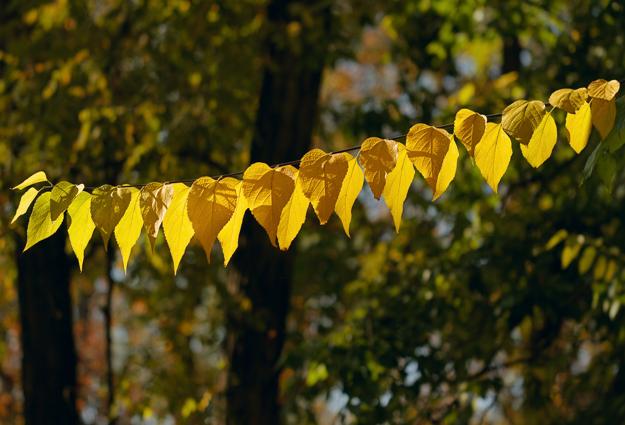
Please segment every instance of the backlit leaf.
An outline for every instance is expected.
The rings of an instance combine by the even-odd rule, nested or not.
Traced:
[[[364,170],[364,175],[376,199],[379,199],[382,194],[388,173],[392,171],[395,166],[397,158],[397,143],[392,140],[383,139],[376,137],[369,137],[362,143],[359,155],[359,160]]]
[[[60,226],[63,220],[63,216],[59,216],[56,220],[52,220],[50,214],[50,192],[45,192],[36,199],[33,209],[31,213],[27,229],[27,239],[24,251],[28,250],[30,247],[54,234]]]
[[[75,185],[66,181],[61,181],[54,186],[51,191],[51,196],[50,200],[51,204],[50,208],[52,221],[54,220],[64,213],[77,195],[82,192],[84,186],[83,184]]]
[[[68,230],[69,242],[76,257],[81,271],[83,266],[84,252],[92,236],[95,226],[91,217],[90,205],[92,196],[86,192],[81,192],[74,198],[67,211],[69,216],[68,223]]]
[[[583,105],[585,103],[588,96],[588,92],[586,88],[572,89],[568,88],[564,88],[554,91],[549,98],[549,104],[565,111],[570,114],[575,114]]]
[[[537,168],[545,162],[551,155],[557,141],[557,128],[554,120],[550,113],[546,113],[541,122],[534,132],[528,145],[521,145],[521,150],[524,157],[525,157],[532,167]]]
[[[25,188],[33,185],[39,183],[48,181],[47,177],[44,171],[38,171],[29,177],[19,184],[11,188],[14,190],[21,190]]]
[[[362,189],[364,178],[364,174],[358,163],[357,159],[346,153],[341,154],[348,160],[348,169],[335,206],[335,211],[342,223],[344,231],[349,238],[350,234],[349,229],[351,221],[353,205]]]
[[[613,80],[607,81],[603,79],[599,79],[591,82],[588,86],[588,95],[593,98],[608,101],[613,100],[620,88],[620,84],[618,80]]]
[[[143,226],[143,221],[141,209],[141,192],[135,188],[127,188],[125,189],[130,195],[130,201],[122,217],[119,221],[114,230],[115,237],[121,253],[124,271],[126,271],[131,252],[139,237]]]
[[[512,153],[511,140],[503,129],[501,124],[487,123],[485,133],[482,139],[478,144],[475,151],[475,156],[476,164],[482,175],[493,190],[497,193],[499,183],[506,171],[508,167]]]
[[[566,126],[569,142],[574,151],[579,154],[587,145],[592,128],[592,122],[590,106],[586,101],[575,114],[567,114],[566,119]]]
[[[115,187],[108,185],[103,185],[93,190],[91,204],[91,215],[96,227],[99,231],[103,239],[106,251],[110,237],[114,229],[124,214],[131,200],[131,193],[129,188]]]
[[[235,211],[237,200],[237,186],[240,182],[233,178],[227,177],[219,180],[215,180],[210,177],[201,177],[193,183],[189,192],[187,203],[187,212],[196,236],[202,245],[206,254],[208,260],[210,263],[210,256],[213,244],[218,234],[229,220]]]
[[[321,224],[325,224],[328,220],[334,210],[343,182],[348,170],[348,158],[340,154],[334,155],[328,154],[319,149],[313,149],[303,156],[300,163],[300,170],[297,178],[301,180],[301,186],[304,194],[310,201]]]
[[[11,224],[15,222],[19,217],[25,214],[39,192],[36,188],[29,188],[21,197],[17,208],[14,216],[11,221]]]
[[[479,143],[484,133],[487,120],[485,116],[469,109],[463,108],[458,111],[455,117],[454,124],[454,133],[458,139],[465,147],[472,158],[474,155],[475,146]]]
[[[272,245],[276,246],[276,239],[278,226],[282,210],[289,200],[295,186],[295,177],[298,171],[292,166],[288,166],[273,168],[262,162],[257,162],[248,167],[243,176],[243,194],[246,198],[248,207],[255,218],[267,233],[270,241]]]
[[[144,227],[150,244],[153,250],[158,233],[166,212],[170,204],[173,197],[173,187],[169,184],[165,184],[154,182],[148,184],[141,189],[140,196],[140,208]]]
[[[391,212],[396,230],[398,233],[400,228],[404,202],[415,175],[415,171],[412,163],[408,158],[406,149],[404,145],[398,143],[398,157],[396,167],[388,174],[383,193],[382,195]]]
[[[306,215],[310,201],[306,197],[303,192],[301,186],[301,180],[296,179],[296,183],[292,194],[288,202],[282,211],[278,228],[277,238],[279,246],[281,250],[287,250],[299,232],[306,218]],[[360,185],[362,186],[362,176]],[[360,167],[356,164],[358,168]]]
[[[163,220],[163,231],[172,257],[174,269],[174,274],[176,274],[179,264],[194,233],[193,227],[187,213],[187,201],[190,188],[182,183],[172,183],[173,192],[173,196]]]
[[[545,104],[541,101],[535,101],[517,100],[504,109],[502,117],[501,124],[504,130],[511,135],[521,143],[528,144],[534,131],[540,123],[545,112]]]
[[[226,224],[219,233],[218,236],[219,241],[222,248],[224,259],[224,266],[227,266],[234,253],[238,247],[239,237],[241,228],[245,213],[248,208],[247,200],[243,194],[242,191],[243,182],[239,182],[236,189],[237,191],[237,201],[234,213]]]
[[[596,255],[596,249],[592,246],[587,246],[582,253],[578,265],[578,270],[580,274],[585,274],[591,267]]]
[[[614,126],[616,115],[616,108],[615,99],[609,100],[605,100],[598,98],[596,98],[591,101],[590,105],[592,118],[592,123],[599,133],[602,140],[606,138]]]

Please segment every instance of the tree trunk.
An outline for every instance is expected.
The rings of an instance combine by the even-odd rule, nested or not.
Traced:
[[[228,346],[230,365],[227,394],[227,423],[231,425],[252,424],[279,424],[281,420],[278,382],[280,370],[277,363],[283,348],[285,337],[285,323],[289,308],[294,255],[293,247],[289,252],[282,252],[271,245],[265,232],[248,214],[243,225],[240,246],[233,260],[235,270],[231,276],[231,282],[240,290],[239,295],[250,300],[251,310],[246,312],[228,311]],[[273,164],[299,158],[310,148],[313,129],[317,115],[320,83],[326,54],[330,17],[329,2],[319,3],[302,1],[272,0],[268,6],[267,14],[269,34],[265,46],[266,60],[251,152],[251,162],[260,161]],[[301,26],[297,35],[287,31],[287,25],[297,21]],[[305,13],[310,20],[300,21],[298,13]]]
[[[22,381],[24,396],[24,415],[26,425],[70,425],[78,423],[76,408],[76,355],[73,333],[70,288],[70,266],[65,251],[65,231],[60,229],[52,237],[40,243],[25,253],[19,253],[17,257],[18,271],[18,290],[21,328],[22,358]]]

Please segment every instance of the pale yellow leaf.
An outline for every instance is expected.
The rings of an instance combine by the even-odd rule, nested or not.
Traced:
[[[69,206],[67,211],[69,216],[68,225],[68,230],[69,242],[76,257],[81,271],[83,266],[84,252],[92,236],[95,226],[91,217],[90,205],[92,196],[86,192],[80,192],[74,199]]]
[[[281,250],[287,250],[290,246],[292,242],[299,232],[302,226],[305,221],[308,208],[310,202],[303,193],[300,180],[296,178],[296,183],[292,194],[288,202],[282,211],[278,228],[277,238],[279,246]],[[362,173],[361,175],[361,187],[362,185]],[[360,167],[356,164],[358,168]]]
[[[48,181],[47,177],[44,171],[38,171],[11,189],[16,190],[21,190],[25,188],[33,185],[39,183]]]
[[[29,188],[21,197],[17,208],[14,216],[11,221],[11,225],[20,217],[26,213],[31,204],[34,200],[39,192],[36,188]]]
[[[92,218],[103,239],[106,251],[110,237],[115,227],[124,214],[130,202],[131,194],[129,188],[115,187],[108,185],[103,185],[93,190],[90,209]]]
[[[479,143],[484,133],[487,120],[485,116],[469,109],[463,108],[458,111],[455,117],[454,124],[454,133],[467,150],[470,156],[473,157],[474,155],[475,146]]]
[[[455,176],[458,155],[458,151],[452,135],[442,129],[424,124],[415,124],[410,130],[407,136],[406,141],[407,155],[417,169],[425,179],[427,183],[432,190],[434,200],[441,196]]]
[[[262,162],[256,162],[248,167],[243,176],[243,184],[242,189],[251,213],[266,232],[272,245],[276,247],[277,230],[282,210],[289,200],[295,186],[295,177],[298,171],[292,166],[288,166],[273,168]]]
[[[541,101],[536,101],[517,100],[503,110],[501,124],[504,130],[511,135],[521,143],[528,144],[534,131],[540,123],[545,112],[545,104]]]
[[[237,200],[237,193],[236,189],[239,181],[233,178],[227,177],[222,179],[216,180],[209,177],[201,177],[193,183],[189,192],[187,203],[187,212],[197,238],[203,246],[208,261],[210,262],[210,256],[213,244],[218,234],[229,220],[235,211]]]
[[[141,189],[140,196],[140,207],[144,228],[152,249],[153,249],[158,233],[166,212],[172,200],[174,191],[172,185],[155,182],[146,185]]]
[[[521,150],[524,157],[525,157],[532,167],[537,168],[545,162],[551,155],[557,141],[557,128],[554,120],[550,113],[546,113],[541,122],[534,132],[528,145],[521,145]]]
[[[475,151],[475,156],[476,164],[484,178],[496,194],[499,182],[507,170],[512,154],[511,140],[503,129],[501,124],[487,123],[485,133],[482,139],[478,144]]]
[[[554,91],[549,98],[549,104],[553,106],[561,109],[571,114],[575,114],[583,105],[585,103],[588,96],[588,92],[586,88],[572,89],[568,88],[565,88]]]
[[[598,98],[593,98],[590,104],[592,119],[592,123],[599,133],[602,140],[606,138],[614,126],[616,117],[616,108],[615,99],[609,100],[605,100]]]
[[[248,208],[247,200],[243,194],[243,182],[239,182],[236,189],[237,193],[237,200],[234,212],[229,220],[219,233],[218,236],[219,241],[222,248],[224,259],[224,266],[227,266],[231,259],[234,253],[238,247],[240,232],[245,213]]]
[[[126,188],[125,190],[129,193],[130,197],[129,204],[114,230],[115,237],[121,253],[124,271],[126,271],[131,252],[139,237],[143,226],[143,221],[141,207],[141,192],[135,188]]]
[[[348,170],[348,158],[341,154],[334,155],[328,154],[319,149],[313,149],[303,156],[300,163],[300,170],[297,178],[301,180],[301,186],[305,195],[310,201],[321,224],[325,224],[328,220],[334,210],[343,182]]]
[[[387,176],[395,167],[397,159],[397,142],[376,137],[369,137],[362,143],[359,155],[359,159],[364,171],[364,176],[372,191],[375,198],[379,199],[383,191]]]
[[[61,181],[54,186],[51,191],[51,204],[50,208],[52,221],[54,220],[64,213],[77,195],[82,192],[84,186],[83,184],[75,185],[66,181]]]
[[[364,180],[364,174],[358,163],[357,159],[347,153],[341,153],[348,161],[348,169],[335,206],[335,211],[342,223],[345,232],[348,237],[351,235],[349,229],[352,216],[352,208],[360,192],[361,192]]]
[[[592,82],[588,85],[588,95],[593,98],[608,101],[614,99],[620,88],[620,84],[618,80],[613,80],[607,81],[603,79],[599,79]]]
[[[415,172],[413,164],[408,158],[406,149],[404,145],[398,143],[398,156],[395,168],[388,174],[385,186],[382,195],[385,202],[389,208],[393,219],[396,232],[399,232],[403,211],[403,207],[406,196],[414,178]]]
[[[592,128],[592,122],[590,106],[586,101],[575,114],[567,114],[566,119],[566,126],[569,142],[574,151],[579,154],[587,145]]]
[[[27,240],[24,252],[37,243],[51,236],[57,231],[63,220],[63,216],[59,216],[56,220],[52,220],[50,214],[50,192],[45,192],[36,199],[33,209],[31,213],[27,229]]]
[[[187,213],[187,201],[190,188],[182,183],[173,183],[173,188],[174,194],[171,202],[163,220],[163,229],[168,246],[172,257],[174,269],[174,274],[176,274],[180,262],[190,241],[194,234],[193,227]]]

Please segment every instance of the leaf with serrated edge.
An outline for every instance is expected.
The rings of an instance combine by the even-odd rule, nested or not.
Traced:
[[[131,252],[139,237],[143,226],[143,221],[140,202],[141,192],[134,188],[126,188],[130,195],[130,199],[129,204],[114,230],[115,237],[121,253],[124,271],[126,271]]]
[[[238,246],[240,232],[245,213],[248,208],[247,200],[243,194],[242,191],[243,182],[239,182],[236,189],[237,193],[237,202],[234,212],[228,221],[218,234],[218,239],[222,248],[224,259],[224,266],[227,266],[236,250]]]
[[[50,216],[50,192],[45,192],[36,199],[33,209],[31,213],[27,229],[27,240],[24,252],[37,243],[53,235],[58,229],[62,223],[63,219],[63,216],[59,216],[56,220],[52,220]]]
[[[154,245],[162,222],[173,197],[173,187],[169,184],[165,184],[154,182],[146,185],[141,189],[140,196],[140,207],[144,228],[152,249],[154,249]]]
[[[381,197],[388,173],[392,171],[395,166],[397,159],[397,142],[376,137],[369,137],[362,144],[358,158],[364,170],[364,176],[372,191],[375,198],[378,199]]]
[[[300,180],[296,179],[296,183],[292,195],[282,211],[278,228],[277,238],[279,246],[281,250],[287,250],[290,246],[292,242],[299,232],[302,226],[305,221],[308,208],[310,202],[303,193]],[[362,187],[362,179],[361,184]]]
[[[569,143],[575,152],[579,154],[587,145],[592,128],[592,122],[590,106],[586,101],[575,114],[567,114],[565,127],[567,131]]]
[[[345,232],[348,237],[351,235],[349,229],[352,216],[352,208],[358,196],[362,189],[364,181],[364,174],[358,163],[357,159],[347,153],[341,153],[348,161],[348,169],[335,206],[335,211],[342,223]]]
[[[554,120],[550,112],[544,116],[544,117],[532,136],[528,145],[521,145],[521,150],[524,157],[525,157],[532,167],[537,168],[545,162],[551,155],[557,141],[557,128]]]
[[[84,184],[75,185],[72,183],[65,181],[61,181],[54,186],[51,191],[50,207],[51,217],[54,220],[66,211],[69,206],[76,196],[81,193],[84,187]]]
[[[403,211],[403,207],[406,196],[414,178],[415,172],[414,166],[407,156],[406,148],[402,145],[398,143],[398,156],[395,168],[388,174],[382,197],[389,208],[393,219],[396,232],[399,232]]]
[[[476,164],[482,175],[496,194],[499,182],[507,170],[512,154],[511,140],[502,128],[501,124],[487,123],[485,133],[482,139],[478,144],[475,151],[475,156]]]
[[[21,196],[19,203],[14,216],[11,221],[11,225],[20,217],[25,214],[39,192],[39,190],[31,187]]]
[[[194,234],[194,231],[191,222],[188,217],[187,210],[187,200],[190,188],[182,183],[173,183],[173,188],[174,194],[171,202],[163,220],[163,229],[165,236],[172,258],[174,269],[174,274],[176,274],[181,260],[190,241]]]
[[[535,101],[517,100],[503,110],[501,122],[502,128],[522,144],[527,144],[536,128],[540,123],[545,112],[545,104],[541,101]]]
[[[463,108],[457,112],[454,122],[454,133],[458,139],[465,147],[472,158],[474,155],[475,147],[482,137],[485,130],[486,122],[487,121],[485,116],[469,109]]]
[[[38,171],[23,181],[19,184],[13,187],[12,190],[21,190],[38,183],[44,182],[48,181],[45,171]]]
[[[108,242],[114,229],[124,214],[130,202],[131,197],[130,188],[124,187],[115,187],[108,185],[103,185],[93,190],[90,209],[92,218],[103,239],[105,250],[108,248]]]
[[[69,242],[76,257],[81,271],[83,266],[84,252],[92,236],[95,226],[91,217],[90,207],[91,203],[91,194],[86,192],[82,192],[77,195],[69,206],[67,211],[69,216],[68,225],[68,230]]]

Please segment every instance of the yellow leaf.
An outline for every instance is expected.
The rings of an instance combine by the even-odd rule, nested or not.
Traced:
[[[66,181],[61,181],[54,186],[51,191],[51,196],[50,200],[51,204],[50,209],[52,221],[54,220],[64,213],[77,195],[82,192],[84,186],[83,184],[75,185]]]
[[[432,190],[434,200],[441,196],[455,176],[458,154],[457,147],[453,141],[453,136],[444,130],[431,126],[423,124],[415,124],[409,131],[406,141],[406,145],[408,158],[412,161],[416,168],[422,175]]]
[[[511,140],[503,129],[501,124],[487,123],[485,133],[482,139],[478,144],[475,151],[475,156],[476,164],[484,178],[496,194],[499,182],[505,173],[508,167],[512,153]]]
[[[616,110],[615,99],[609,100],[605,100],[598,98],[593,98],[590,104],[592,119],[592,123],[599,133],[602,140],[606,138],[614,126],[616,115]]]
[[[335,211],[342,223],[344,231],[349,238],[350,234],[349,229],[352,216],[352,211],[353,205],[362,189],[364,178],[363,172],[358,163],[357,159],[346,153],[342,154],[348,161],[348,169],[335,206]]]
[[[549,98],[549,104],[555,107],[557,107],[571,114],[575,114],[583,105],[585,103],[588,96],[588,92],[586,88],[572,89],[568,88],[565,88],[554,91]]]
[[[14,216],[10,224],[12,224],[21,216],[25,214],[33,201],[36,197],[39,192],[36,188],[29,188],[21,197],[17,208]]]
[[[59,216],[56,220],[52,220],[50,214],[50,192],[45,192],[36,199],[33,209],[31,213],[27,229],[27,240],[24,252],[37,243],[51,236],[57,231],[63,220],[63,216]]]
[[[567,268],[577,257],[580,251],[582,246],[579,241],[575,237],[571,236],[566,241],[561,256],[561,265],[563,269]]]
[[[194,233],[192,225],[187,213],[187,201],[190,188],[182,183],[173,183],[173,197],[168,209],[163,220],[163,228],[166,240],[172,257],[175,275],[182,257]]]
[[[360,162],[364,169],[364,176],[370,187],[375,198],[379,199],[382,194],[388,173],[392,171],[396,164],[397,158],[397,143],[392,140],[383,139],[376,137],[369,137],[362,143],[359,155]]]
[[[313,149],[303,156],[300,163],[300,170],[297,178],[301,180],[301,186],[304,194],[310,201],[321,224],[325,224],[328,220],[334,210],[339,195],[348,169],[348,158],[341,154],[334,155],[328,154],[319,149]]]
[[[236,188],[239,183],[236,179],[228,177],[222,179],[216,180],[209,177],[201,177],[193,183],[189,192],[187,203],[187,212],[196,236],[202,245],[206,254],[208,260],[210,263],[210,254],[215,240],[218,234],[229,220],[235,211],[237,200],[237,193]]]
[[[114,229],[115,238],[119,247],[121,253],[124,271],[126,271],[131,252],[139,237],[143,223],[141,207],[141,192],[134,188],[126,188],[125,191],[130,195],[130,201],[123,215]]]
[[[170,204],[173,197],[173,188],[171,185],[154,182],[143,187],[140,193],[140,208],[145,230],[152,249],[153,249],[158,233],[166,212]]]
[[[107,249],[109,239],[115,227],[122,217],[128,206],[131,198],[131,194],[129,188],[115,187],[108,185],[103,185],[93,190],[90,209],[92,218],[103,239],[105,250]]]
[[[603,79],[599,79],[592,82],[588,85],[588,95],[593,98],[608,101],[614,99],[620,88],[620,83],[616,80],[607,81]]]
[[[597,259],[593,272],[593,276],[595,280],[602,280],[605,275],[607,267],[607,262],[606,257],[600,255]]]
[[[586,101],[575,114],[567,114],[566,119],[566,126],[569,142],[574,151],[579,154],[586,146],[591,132],[592,126],[591,111],[590,106]]]
[[[545,162],[551,155],[554,147],[557,141],[557,128],[554,120],[550,113],[547,113],[543,118],[541,122],[531,137],[529,144],[525,145],[521,145],[521,150],[524,157],[525,157],[532,167],[537,168]]]
[[[470,156],[473,158],[475,147],[479,142],[484,134],[487,118],[483,115],[465,108],[458,111],[455,117],[454,124],[454,133],[467,150]]]
[[[578,264],[578,270],[580,274],[585,274],[591,267],[596,255],[596,249],[592,246],[588,246],[583,251]]]
[[[396,232],[399,232],[403,211],[403,207],[406,196],[414,178],[415,172],[413,165],[408,158],[406,149],[404,145],[398,144],[398,154],[397,163],[395,167],[388,175],[386,183],[382,195],[391,212],[395,226]]]
[[[68,208],[69,219],[68,222],[68,230],[69,242],[78,261],[79,267],[82,272],[84,252],[92,236],[95,226],[91,217],[90,207],[92,195],[86,192],[81,192],[75,198]]]
[[[541,101],[535,101],[517,100],[504,109],[501,122],[502,128],[521,143],[526,145],[530,140],[535,129],[540,123],[545,112],[545,104]]]
[[[245,213],[248,208],[247,200],[243,194],[243,182],[239,182],[236,189],[237,193],[237,202],[234,212],[229,220],[219,233],[218,236],[219,241],[222,248],[224,259],[224,266],[227,266],[238,246],[240,232]]]
[[[292,194],[288,202],[282,211],[278,228],[277,238],[279,246],[281,250],[287,250],[290,246],[292,242],[299,232],[306,218],[306,214],[310,203],[304,194],[301,187],[301,180],[296,178],[296,183]],[[361,187],[362,185],[362,172],[361,174]],[[358,168],[360,167],[356,164]]]
[[[38,171],[32,175],[16,186],[11,189],[16,190],[21,190],[32,185],[42,182],[44,182],[48,181],[47,177],[44,171]]]
[[[276,240],[278,225],[282,210],[289,200],[293,191],[295,184],[295,178],[297,171],[294,167],[288,166],[273,168],[262,162],[256,162],[248,167],[243,176],[243,183],[242,190],[247,202],[248,207],[257,221],[266,231],[272,245],[276,247]]]

